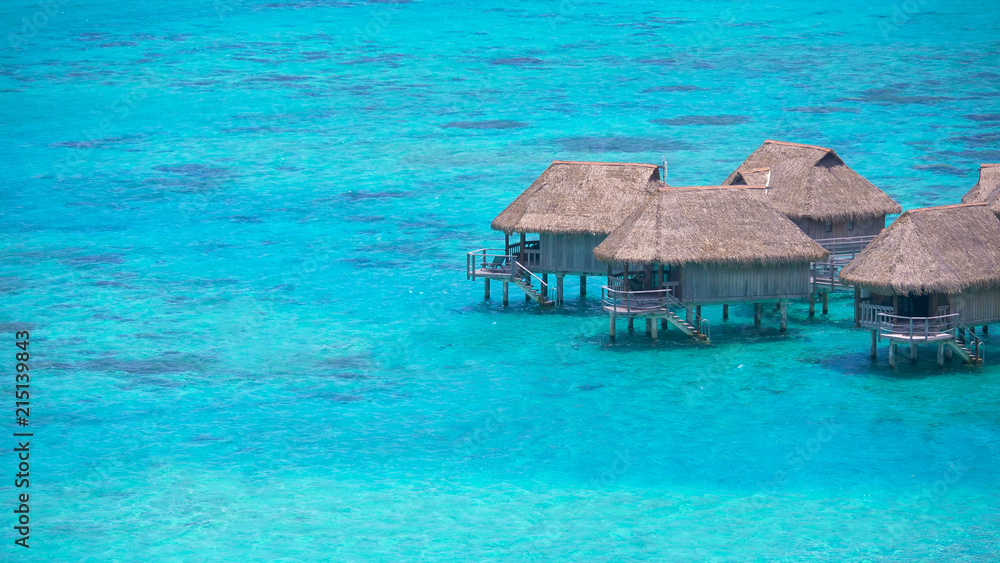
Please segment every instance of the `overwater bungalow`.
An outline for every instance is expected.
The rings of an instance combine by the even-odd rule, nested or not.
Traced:
[[[709,337],[707,323],[701,318],[701,306],[711,304],[722,304],[724,318],[728,318],[728,303],[749,302],[754,303],[755,325],[760,325],[764,303],[774,303],[779,307],[781,330],[787,329],[787,300],[807,297],[810,292],[810,263],[826,259],[829,253],[770,205],[766,186],[720,186],[663,188],[652,195],[594,250],[594,256],[606,265],[608,285],[603,288],[604,309],[610,316],[610,335],[614,339],[617,316],[627,318],[631,329],[635,318],[646,319],[646,332],[656,339],[658,318],[663,328],[673,325],[685,333],[705,340]]]
[[[980,173],[978,182],[962,198],[962,203],[987,203],[989,207],[995,214],[1000,215],[1000,164],[982,164],[980,168]]]
[[[976,325],[988,333],[988,325],[1000,321],[1000,222],[985,202],[909,210],[902,215],[841,271],[842,279],[855,286],[856,323],[872,331],[871,355],[875,359],[879,340],[889,340],[889,362],[895,367],[897,343],[909,344],[911,359],[916,359],[919,344],[937,345],[939,365],[954,352],[965,362],[980,363],[983,357],[982,342],[975,332]]]
[[[889,196],[848,166],[832,148],[770,140],[766,140],[725,180],[724,185],[769,185],[771,204],[813,239],[831,252],[827,262],[814,264],[812,270],[814,289],[809,299],[810,315],[814,315],[816,295],[821,298],[824,314],[828,313],[828,293],[843,287],[838,272],[884,229],[887,215],[901,212],[902,208]]]
[[[564,276],[580,275],[580,293],[586,295],[586,277],[604,275],[606,267],[594,258],[593,249],[653,192],[666,185],[661,180],[659,168],[652,164],[577,162],[555,161],[519,196],[494,219],[490,227],[505,234],[503,248],[481,249],[467,254],[467,276],[471,279],[483,278],[485,282],[485,295],[489,299],[491,279],[501,281],[503,288],[503,304],[508,304],[508,283],[513,283],[524,291],[527,299],[534,300],[543,305],[562,304]],[[549,288],[548,275],[556,276],[556,290],[554,296]],[[516,233],[519,239],[511,240]]]

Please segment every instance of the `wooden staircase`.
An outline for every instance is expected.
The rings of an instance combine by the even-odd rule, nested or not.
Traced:
[[[701,332],[694,324],[687,322],[685,318],[679,316],[671,309],[663,318],[669,323],[677,328],[687,335],[705,341],[709,341],[709,336]]]
[[[545,292],[540,291],[543,285],[540,279],[534,274],[517,261],[513,261],[513,267],[510,279],[512,283],[518,287],[531,299],[538,303],[543,307],[548,307],[555,304],[554,300],[549,299],[547,287]],[[534,282],[538,283],[538,289],[535,288]]]
[[[975,365],[982,364],[983,360],[983,350],[982,341],[973,333],[967,330],[959,331],[954,339],[946,341],[945,345],[954,353],[966,363]],[[964,329],[964,325],[960,325]]]

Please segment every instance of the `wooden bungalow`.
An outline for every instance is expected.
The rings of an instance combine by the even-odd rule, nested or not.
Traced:
[[[986,203],[995,214],[1000,215],[1000,164],[982,164],[980,168],[980,174],[978,182],[974,185],[972,189],[963,196],[962,203]]]
[[[787,300],[809,296],[810,290],[810,262],[827,259],[828,253],[770,205],[765,186],[724,186],[662,188],[651,196],[594,250],[595,257],[606,264],[609,283],[604,289],[604,307],[610,317],[610,334],[614,338],[616,317],[627,317],[630,329],[634,318],[646,319],[648,333],[656,339],[656,318],[665,329],[670,323],[689,335],[708,339],[707,324],[701,319],[701,305],[723,304],[723,318],[728,317],[728,303],[751,302],[755,304],[755,324],[760,325],[763,303],[778,303],[782,331],[787,327]]]
[[[742,163],[725,181],[725,185],[768,185],[771,204],[831,253],[826,262],[813,264],[811,277],[815,288],[809,299],[810,315],[815,314],[815,296],[821,297],[824,315],[828,313],[828,297],[830,292],[844,287],[838,272],[884,229],[887,214],[901,213],[901,207],[890,197],[845,164],[833,149],[817,146],[767,140]]]
[[[766,185],[770,186],[771,204],[815,240],[877,235],[885,228],[885,215],[899,213],[903,210],[894,200],[845,164],[834,150],[823,147],[770,140],[766,140],[763,145],[751,154],[725,181],[724,185]]]
[[[665,185],[660,179],[659,167],[652,164],[578,162],[555,161],[491,223],[491,227],[506,234],[503,249],[484,249],[470,253],[467,259],[467,273],[471,279],[485,278],[487,299],[491,279],[503,281],[504,305],[507,301],[508,281],[524,290],[527,299],[533,299],[544,305],[562,302],[564,276],[580,275],[581,295],[586,295],[586,276],[604,275],[605,267],[593,257],[593,249],[652,193]],[[555,296],[551,294],[548,284],[549,274],[557,276]],[[516,233],[520,239],[510,240]]]
[[[856,322],[872,331],[871,357],[876,358],[878,340],[889,339],[890,364],[895,365],[897,342],[910,344],[911,359],[915,359],[919,344],[937,344],[939,364],[954,351],[966,362],[977,363],[982,360],[982,342],[975,333],[975,326],[982,326],[983,332],[988,332],[988,325],[1000,321],[1000,221],[985,202],[909,210],[902,215],[841,272],[843,280],[855,286]]]

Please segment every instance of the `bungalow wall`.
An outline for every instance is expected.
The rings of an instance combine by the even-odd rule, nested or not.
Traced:
[[[808,263],[802,264],[765,266],[742,268],[692,264],[671,270],[670,280],[680,282],[678,298],[688,303],[698,303],[776,299],[807,297],[810,291],[810,272]]]
[[[812,239],[817,240],[832,238],[838,238],[873,235],[879,234],[885,228],[885,215],[878,217],[855,221],[850,225],[848,221],[836,221],[831,223],[831,230],[826,232],[826,222],[809,219],[794,219],[793,222]],[[852,225],[853,229],[847,229]]]
[[[969,290],[960,294],[948,295],[944,304],[950,305],[950,313],[959,313],[961,321],[967,325],[980,325],[1000,322],[1000,287],[993,287],[976,290]]]
[[[588,234],[557,234],[541,233],[539,237],[539,243],[540,263],[538,267],[539,272],[554,273],[569,273],[578,274],[587,273],[597,275],[607,272],[607,265],[597,260],[593,254],[593,250],[608,236],[603,234],[598,235]]]

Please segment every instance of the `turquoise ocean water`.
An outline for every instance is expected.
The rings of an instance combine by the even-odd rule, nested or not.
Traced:
[[[4,140],[0,222],[0,366],[3,426],[13,433],[13,330],[32,331],[31,552],[14,546],[14,438],[3,438],[0,460],[0,559],[52,561],[805,561],[992,561],[1000,557],[1000,349],[988,338],[986,366],[937,368],[930,352],[896,370],[868,360],[868,333],[853,329],[850,299],[834,297],[829,317],[808,318],[804,302],[792,303],[789,332],[779,335],[773,313],[756,332],[749,307],[735,307],[729,322],[707,307],[714,343],[700,346],[671,331],[655,346],[642,333],[608,341],[596,277],[583,300],[569,279],[565,308],[541,312],[512,289],[510,308],[482,301],[483,284],[465,281],[465,251],[498,244],[488,222],[555,159],[668,163],[672,185],[719,183],[766,138],[827,145],[907,208],[956,202],[975,182],[979,163],[1000,161],[1000,6],[991,1],[825,2],[365,2],[322,0],[170,0],[158,2],[52,1],[49,5],[5,1],[0,8],[0,120]]]

